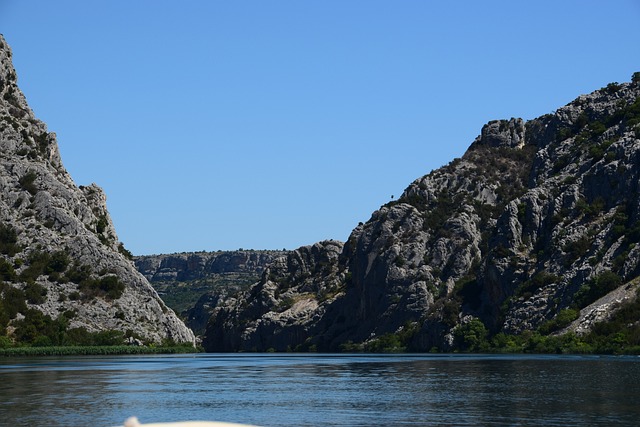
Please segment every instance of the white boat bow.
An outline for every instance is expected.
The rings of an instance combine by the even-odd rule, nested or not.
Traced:
[[[177,422],[159,423],[141,424],[136,417],[131,417],[124,422],[124,427],[258,427],[253,425],[230,423],[223,422],[201,421],[187,421]]]

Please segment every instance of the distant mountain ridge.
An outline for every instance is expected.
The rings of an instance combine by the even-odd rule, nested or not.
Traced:
[[[47,130],[46,125],[34,116],[17,84],[17,77],[11,61],[12,53],[4,37],[0,38],[0,346],[13,342],[30,345],[90,344],[121,343],[125,338],[150,343],[159,343],[169,341],[194,343],[194,335],[161,300],[145,278],[137,272],[132,262],[126,258],[129,254],[119,241],[108,211],[104,192],[95,184],[77,187],[63,166],[55,135]]]
[[[204,345],[210,351],[316,350],[320,351],[400,349],[415,351],[479,350],[488,345],[511,345],[517,336],[534,336],[546,343],[559,333],[595,351],[603,351],[601,340],[618,332],[627,346],[640,346],[640,311],[636,305],[640,259],[640,73],[634,73],[631,83],[614,83],[574,101],[552,113],[527,122],[517,119],[490,121],[462,157],[410,184],[399,199],[382,206],[366,223],[356,226],[346,243],[328,241],[297,249],[272,264],[253,288],[219,305],[208,325]],[[617,325],[610,334],[605,325]]]
[[[212,274],[237,273],[245,273],[260,276],[265,267],[276,258],[284,255],[288,251],[264,250],[238,250],[236,251],[194,252],[168,254],[135,256],[134,261],[137,268],[150,282],[177,281],[181,282],[205,278]]]
[[[258,281],[266,267],[276,259],[285,255],[288,251],[264,250],[239,250],[233,251],[199,252],[136,256],[134,260],[136,267],[149,281],[166,303],[183,317],[188,326],[198,334],[202,334],[209,318],[220,301],[250,286]]]

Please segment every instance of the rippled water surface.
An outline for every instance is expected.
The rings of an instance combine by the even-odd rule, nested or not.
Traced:
[[[422,426],[445,425],[538,425],[542,426],[599,425],[640,425],[640,357],[626,357],[430,355],[227,355],[200,354],[171,356],[68,357],[60,358],[0,359],[0,426],[120,426],[127,417],[135,415],[143,422],[190,420],[214,420],[257,424],[263,426]]]

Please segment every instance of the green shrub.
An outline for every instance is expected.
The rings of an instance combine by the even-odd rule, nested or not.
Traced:
[[[625,250],[613,259],[612,264],[612,266],[614,270],[619,272],[624,266],[624,265],[627,260],[629,255],[629,251]]]
[[[50,345],[58,345],[62,344],[66,327],[66,319],[60,318],[54,320],[49,316],[44,314],[38,310],[32,309],[28,309],[25,313],[24,319],[14,322],[15,328],[14,334],[18,342],[25,344],[29,344],[40,343],[41,346],[45,341]],[[48,339],[40,337],[48,337]]]
[[[22,189],[29,192],[32,195],[34,195],[39,191],[35,183],[36,178],[37,180],[37,173],[34,171],[29,171],[19,179],[19,183]]]
[[[34,281],[43,274],[46,267],[50,260],[50,255],[45,252],[37,250],[30,253],[27,259],[28,267],[21,272],[19,277],[21,281],[29,283]]]
[[[30,284],[43,274],[48,274],[50,280],[65,283],[69,281],[79,285],[79,289],[85,298],[93,298],[99,296],[105,297],[109,299],[119,299],[125,289],[125,285],[115,276],[111,275],[98,279],[94,278],[91,268],[86,265],[80,265],[76,263],[69,268],[70,261],[69,256],[65,251],[60,251],[50,254],[40,251],[34,251],[29,256],[28,260],[29,266],[20,273],[20,280]],[[73,293],[68,296],[73,300],[79,299],[77,293]],[[34,293],[29,293],[30,297],[34,299]],[[65,273],[63,277],[61,273]]]
[[[545,334],[545,335],[554,332],[563,328],[567,326],[576,319],[578,318],[579,314],[579,310],[570,308],[566,308],[568,309],[560,310],[554,318],[542,324],[539,329],[540,333]]]
[[[537,290],[554,283],[558,283],[561,281],[561,277],[543,270],[535,274],[531,279],[524,282],[517,287],[514,293],[515,298],[523,297],[528,298],[532,296]]]
[[[500,332],[494,336],[491,340],[491,351],[508,352],[520,352],[520,347],[518,337]]]
[[[13,267],[11,263],[0,257],[0,280],[12,282],[16,281],[17,276]]]
[[[20,275],[20,280],[27,282],[32,282],[42,275],[45,274],[49,275],[50,280],[63,282],[67,279],[62,279],[61,275],[66,269],[69,263],[70,263],[68,254],[64,251],[58,251],[51,254],[41,251],[33,251],[28,257],[27,262],[29,265]]]
[[[602,134],[607,130],[606,125],[598,121],[592,121],[588,126],[590,131],[593,136],[598,136]]]
[[[100,279],[89,278],[85,279],[79,283],[79,290],[85,298],[105,297],[105,298],[114,300],[121,297],[125,289],[125,285],[119,280],[117,276],[109,275],[111,276],[106,276]]]
[[[87,265],[80,265],[76,263],[65,273],[68,280],[76,284],[80,284],[85,281],[91,278],[91,273],[92,275],[91,268]]]
[[[374,353],[384,353],[403,352],[407,349],[403,345],[398,335],[391,333],[381,336],[369,342],[364,345],[364,351]]]
[[[1,295],[0,302],[3,307],[5,312],[9,319],[15,319],[18,313],[23,313],[27,310],[26,301],[26,296],[22,290],[0,282],[0,287]]]
[[[52,272],[62,273],[65,271],[70,263],[70,259],[68,254],[64,251],[57,251],[52,254],[46,267],[45,273],[54,273]]]
[[[611,82],[613,83],[609,83],[606,87],[607,93],[608,91],[611,95],[612,94],[616,92],[622,88],[622,85],[617,82]]]
[[[5,349],[11,347],[13,344],[11,340],[6,336],[1,336],[0,334],[0,349]]]
[[[564,245],[563,249],[567,254],[565,265],[568,266],[570,265],[578,259],[586,255],[591,247],[591,241],[588,237],[584,236],[577,240],[568,243]]]
[[[99,234],[103,233],[105,231],[108,224],[108,222],[106,216],[105,217],[104,215],[99,217],[96,227],[96,232]]]
[[[559,128],[556,133],[556,140],[559,141],[563,141],[569,138],[575,134],[574,130],[570,128],[564,127],[563,128]]]
[[[45,155],[46,153],[47,148],[49,144],[49,134],[46,132],[42,132],[42,133],[34,137],[38,150],[42,155]]]
[[[93,345],[93,336],[86,328],[82,327],[72,328],[67,330],[64,345],[84,346],[88,346]]]
[[[458,324],[461,305],[460,301],[454,299],[450,299],[443,303],[442,308],[442,322],[446,325],[451,328]]]
[[[54,343],[52,339],[48,336],[45,336],[41,335],[34,338],[31,344],[34,347],[50,347],[54,345]]]
[[[607,270],[582,285],[574,295],[574,306],[581,309],[589,305],[608,293],[618,288],[622,283],[622,278],[614,272]]]
[[[47,301],[46,300],[47,290],[41,285],[34,282],[31,282],[26,285],[24,290],[27,301],[32,304],[41,304]]]
[[[125,285],[119,280],[117,276],[107,276],[102,278],[99,282],[99,286],[100,290],[104,292],[108,298],[113,299],[117,299],[121,296],[125,289]]]
[[[394,333],[388,333],[380,336],[364,344],[358,351],[362,351],[376,353],[393,353],[404,352],[408,350],[412,339],[419,329],[418,323],[407,321],[399,331]]]
[[[635,102],[625,108],[623,112],[623,119],[625,120],[627,128],[632,128],[640,123],[640,98],[636,98]]]
[[[133,255],[130,251],[126,249],[123,243],[119,243],[118,248],[118,252],[125,256],[125,258],[130,259],[128,260],[133,260]]]
[[[102,346],[107,346],[124,345],[124,335],[123,331],[111,330],[97,332],[92,334],[93,345]]]
[[[609,163],[615,160],[617,156],[616,152],[610,151],[606,153],[605,158],[605,162],[608,163]]]
[[[7,255],[11,257],[20,252],[21,248],[17,244],[17,234],[14,228],[7,224],[0,223],[0,253]]]

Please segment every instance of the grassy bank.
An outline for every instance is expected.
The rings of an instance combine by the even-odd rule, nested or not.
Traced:
[[[192,346],[170,346],[166,347],[162,346],[155,347],[141,346],[129,346],[119,345],[117,346],[60,346],[38,347],[13,347],[0,349],[0,357],[48,356],[69,356],[92,355],[115,355],[160,354],[174,354],[195,353],[200,351]]]

